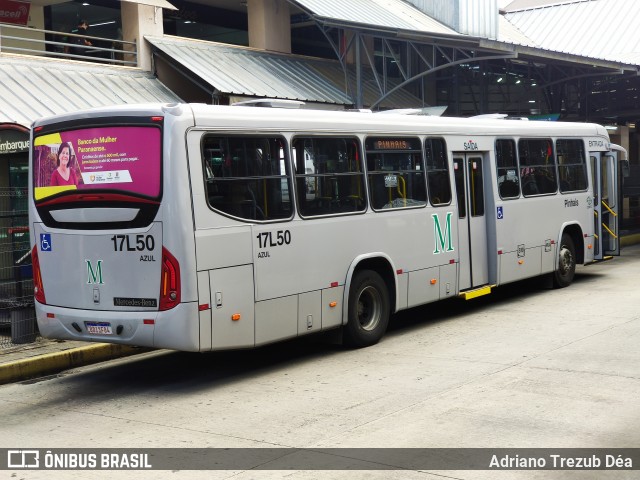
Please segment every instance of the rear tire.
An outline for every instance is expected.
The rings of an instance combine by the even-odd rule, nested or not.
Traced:
[[[350,286],[348,306],[348,322],[344,329],[344,344],[358,348],[369,346],[378,342],[386,331],[389,321],[390,310],[389,293],[385,282],[379,274],[371,270],[363,270],[355,273]]]
[[[569,286],[572,282],[574,278],[576,266],[576,258],[574,242],[571,237],[567,233],[563,234],[559,248],[558,266],[553,275],[553,286],[556,288],[563,288]]]

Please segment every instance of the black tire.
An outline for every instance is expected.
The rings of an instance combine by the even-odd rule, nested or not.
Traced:
[[[386,331],[389,321],[390,309],[389,294],[387,286],[381,276],[373,270],[363,270],[355,273],[350,286],[348,306],[348,322],[344,329],[344,343],[349,346],[359,348],[376,344],[383,336]]]
[[[569,286],[572,282],[574,278],[576,266],[576,258],[574,242],[573,243],[572,237],[565,233],[562,237],[558,252],[558,266],[553,275],[553,284],[555,288],[563,288]]]

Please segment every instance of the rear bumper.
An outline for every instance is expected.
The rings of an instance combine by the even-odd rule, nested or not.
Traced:
[[[168,311],[126,312],[83,310],[58,307],[46,305],[35,302],[36,316],[40,333],[47,338],[81,341],[110,343],[157,348],[165,348],[188,351],[200,351],[198,307],[195,302],[183,303]],[[108,322],[113,333],[107,335],[101,334],[91,334],[87,331],[86,322]]]

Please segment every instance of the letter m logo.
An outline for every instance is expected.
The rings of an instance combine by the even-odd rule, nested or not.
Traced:
[[[95,270],[90,260],[86,259],[85,261],[87,266],[87,276],[88,274],[87,284],[104,284],[102,272],[102,260],[97,260]]]
[[[452,212],[447,212],[444,233],[437,214],[431,214],[434,221],[434,235],[435,247],[433,253],[435,254],[439,254],[443,252],[449,252],[454,251],[451,232],[451,224]]]

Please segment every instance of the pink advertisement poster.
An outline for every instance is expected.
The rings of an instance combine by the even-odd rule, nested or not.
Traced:
[[[61,132],[39,136],[34,139],[33,164],[33,175],[35,199],[40,200],[64,191],[75,190],[105,189],[132,193],[154,198],[160,195],[161,169],[161,129],[154,127],[132,127],[105,127]]]

